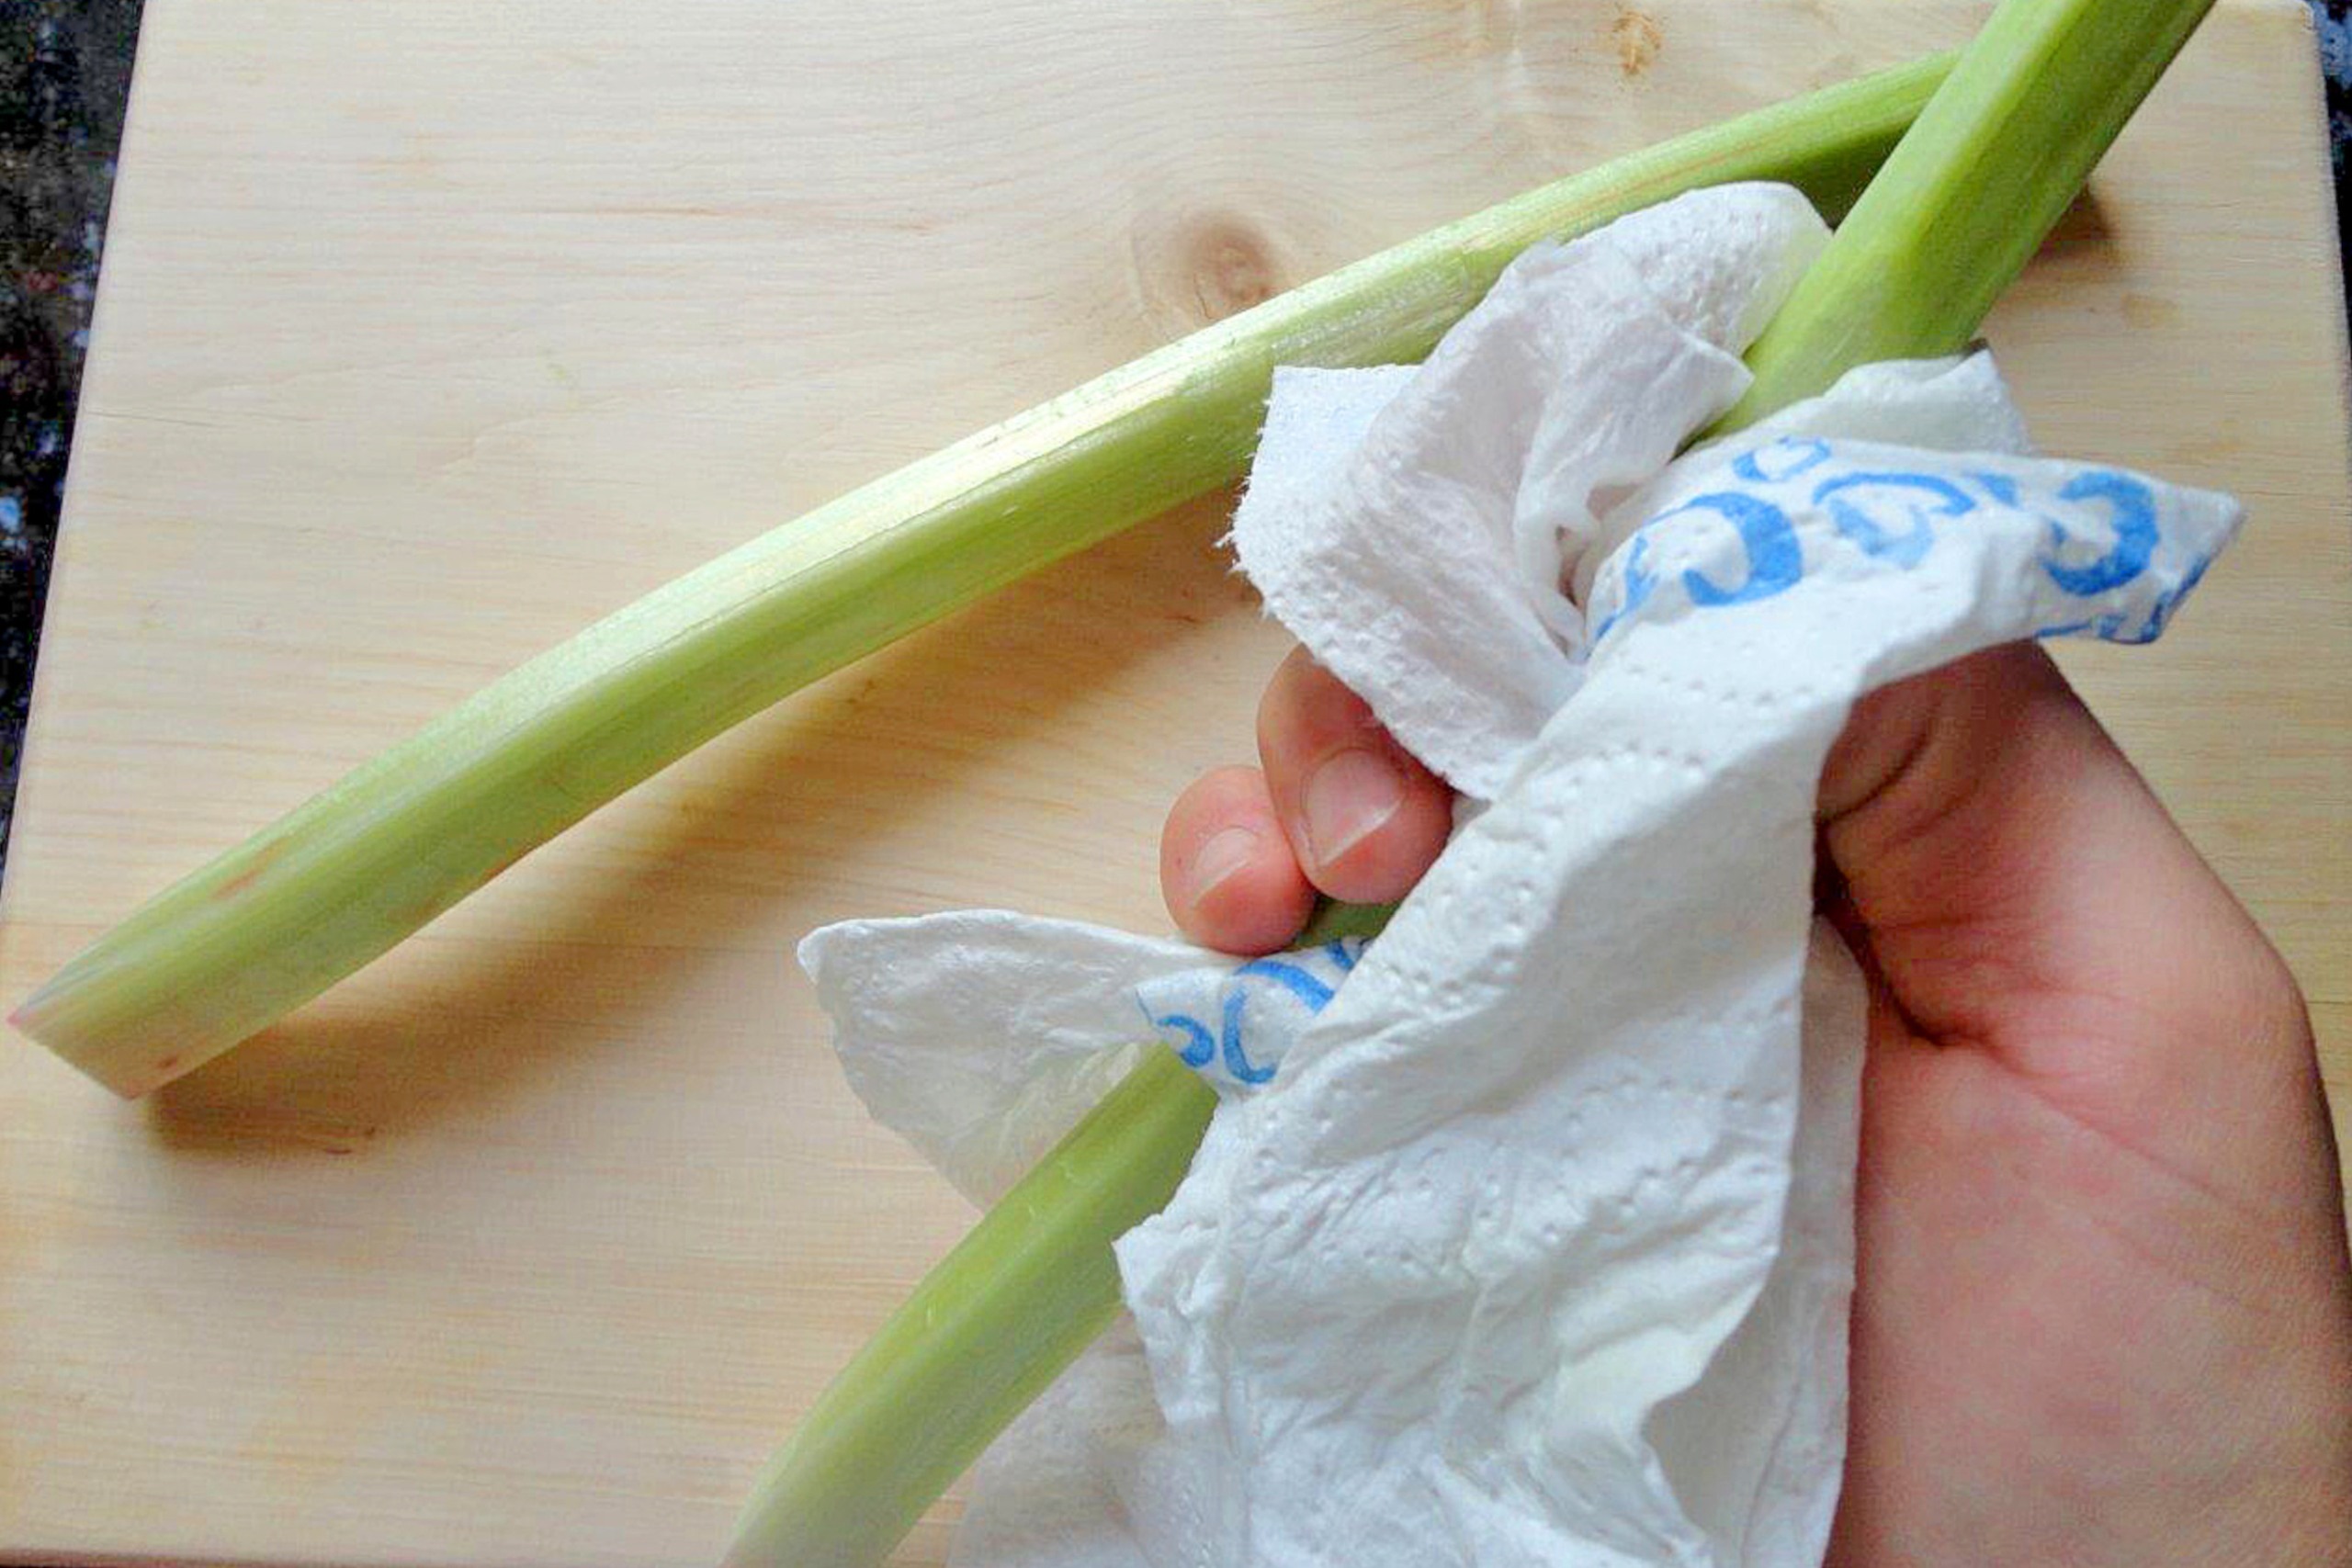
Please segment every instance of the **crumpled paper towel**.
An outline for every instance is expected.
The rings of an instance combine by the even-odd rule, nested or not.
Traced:
[[[1745,389],[1742,351],[1826,237],[1797,192],[1750,185],[1696,193],[1521,258],[1419,369],[1281,372],[1234,545],[1271,610],[1474,805],[1442,859],[1377,941],[1243,964],[1176,943],[994,912],[829,927],[803,946],[858,1092],[975,1198],[1000,1192],[1157,1034],[1217,1078],[1225,1100],[1174,1201],[1117,1247],[1133,1321],[1078,1364],[984,1459],[955,1561],[970,1568],[1351,1568],[1818,1562],[1841,1472],[1862,995],[1853,960],[1810,916],[1814,789],[1826,750],[1860,694],[2003,639],[2083,632],[2123,642],[2153,638],[2239,520],[2233,502],[2096,465],[2037,458],[1988,357],[1872,366],[1747,433],[1673,456]]]

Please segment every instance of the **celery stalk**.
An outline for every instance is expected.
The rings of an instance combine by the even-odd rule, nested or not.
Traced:
[[[1163,1207],[1188,1169],[1216,1100],[1214,1091],[1170,1049],[1156,1046],[955,1248],[837,1378],[763,1473],[728,1560],[730,1568],[760,1562],[823,1568],[878,1562],[989,1440],[1112,1322],[1121,1300],[1110,1241]]]
[[[1771,411],[1824,390],[1853,366],[1888,359],[1947,355],[1968,345],[1997,296],[2012,282],[2086,184],[2092,169],[2209,9],[2212,0],[2010,0],[1996,8],[1954,69],[1748,355],[1755,381],[1716,431],[1735,430]]]
[[[2087,174],[2207,9],[2211,0],[2003,0],[1747,357],[1758,378],[1749,394],[1717,428],[1732,428],[1827,386],[1849,367],[1887,356],[1944,353],[1966,344],[1993,301],[2060,217]],[[988,1278],[960,1247],[933,1271],[778,1456],[748,1506],[727,1568],[769,1568],[786,1563],[847,1568],[879,1562],[921,1508],[902,1489],[880,1497],[867,1476],[839,1467],[816,1476],[797,1455],[828,1451],[824,1423],[844,1408],[856,1410],[861,1443],[887,1451],[889,1432],[922,1431],[929,1445],[950,1446],[940,1429],[958,1415],[943,1404],[861,1407],[850,1377],[872,1381],[903,1320],[936,1292],[963,1300],[1001,1292],[1011,1303],[1043,1307],[1048,1296],[1034,1280]],[[1117,1303],[1111,1247],[1125,1224],[1084,1234],[1057,1213],[1052,1235],[1075,1280],[1102,1292],[1080,1307],[1086,1323],[1106,1322]],[[1034,1326],[1017,1340],[968,1339],[957,1348],[965,1365],[991,1387],[1046,1387],[1065,1363],[1035,1364]],[[1165,1171],[1187,1169],[1199,1131],[1169,1122],[1159,1132],[1171,1142],[1150,1161],[1155,1192]],[[1376,931],[1387,911],[1331,906],[1317,912],[1321,931]],[[972,1235],[1021,1234],[1039,1221],[1009,1201],[990,1211]],[[1001,1425],[957,1433],[954,1449],[977,1456]],[[873,1521],[854,1554],[837,1549],[855,1521]],[[1086,1340],[1074,1335],[1057,1342],[1072,1358]],[[1115,1100],[1144,1076],[1140,1069],[1112,1092]]]
[[[1215,325],[842,498],[707,565],[527,663],[135,912],[68,964],[17,1010],[16,1025],[119,1093],[136,1096],[211,1058],[378,956],[540,843],[718,733],[815,679],[1024,573],[1238,477],[1251,454],[1275,364],[1340,366],[1415,360],[1480,297],[1510,259],[1538,238],[1572,235],[1696,186],[1759,177],[1793,182],[1827,211],[1841,211],[1950,66],[1941,56],[1839,85],[1678,139],[1539,189],[1364,260]]]

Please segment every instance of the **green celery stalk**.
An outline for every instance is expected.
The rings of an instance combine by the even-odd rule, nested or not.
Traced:
[[[1755,387],[1716,429],[1729,430],[1826,387],[1846,370],[1883,357],[1947,353],[1968,343],[1995,298],[2030,258],[2211,0],[2003,0],[1749,355]],[[994,1341],[977,1329],[984,1313],[1001,1318],[1054,1301],[1088,1325],[1107,1324],[1118,1305],[1112,1242],[1171,1195],[1204,1129],[1171,1117],[1157,1132],[1170,1142],[1148,1161],[1152,1185],[1122,1205],[1107,1191],[1090,1196],[1092,1228],[1066,1205],[1042,1216],[1027,1203],[1028,1180],[989,1213],[861,1353],[774,1461],[748,1503],[726,1568],[861,1568],[881,1562],[925,1506],[900,1466],[813,1471],[805,1455],[831,1452],[828,1422],[854,1420],[864,1454],[888,1454],[893,1440],[921,1430],[928,1452],[977,1456],[1020,1408],[1007,1402],[949,1434],[971,1404],[866,1401],[911,1333],[922,1303],[944,1297],[965,1303],[967,1315],[932,1324],[925,1357],[958,1363],[990,1388],[1045,1388],[1091,1336],[1054,1340],[1052,1365],[1039,1364],[1040,1334]],[[1000,1249],[1044,1227],[1066,1271],[1048,1291],[1035,1276],[994,1278],[966,1249],[984,1235]],[[1327,905],[1302,942],[1378,931],[1388,911]],[[1145,1077],[1167,1084],[1166,1063],[1156,1061],[1113,1089],[1112,1100]],[[943,1491],[956,1472],[936,1464],[924,1475]],[[1186,1105],[1205,1104],[1187,1088]]]
[[[1571,236],[1686,189],[1760,177],[1798,184],[1827,212],[1842,211],[1950,66],[1941,56],[1829,88],[1640,152],[1443,227],[1232,317],[813,511],[678,580],[522,667],[163,894],[101,937],[19,1008],[16,1026],[119,1093],[135,1097],[211,1058],[375,958],[542,842],[694,748],[799,687],[1017,577],[1240,476],[1252,452],[1275,364],[1344,366],[1417,360],[1486,291],[1507,261],[1539,238]]]
[[[930,1274],[837,1379],[763,1472],[727,1563],[791,1563],[799,1568],[878,1563],[979,1451],[1113,1321],[1121,1301],[1110,1240],[1160,1210],[1186,1172],[1216,1101],[1214,1090],[1165,1045],[1156,1045]]]
[[[1714,428],[1724,434],[1826,389],[1854,366],[1890,359],[1943,355],[1967,347],[1998,295],[2013,281],[2085,185],[2093,168],[2202,18],[2212,0],[2005,0],[1989,17],[1955,68],[1746,357],[1755,378],[1744,398]]]

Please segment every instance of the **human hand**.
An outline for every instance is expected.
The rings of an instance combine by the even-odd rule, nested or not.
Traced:
[[[1831,1563],[2352,1563],[2352,1289],[2338,1169],[2304,1003],[2282,962],[2037,646],[2013,644],[1883,690],[1860,704],[1825,766],[1818,805],[1825,905],[1871,979],[1863,1092],[1849,1456]],[[1194,942],[1244,953],[1285,946],[1320,892],[1359,903],[1401,897],[1442,849],[1451,815],[1448,790],[1385,734],[1364,704],[1298,651],[1277,671],[1259,712],[1261,769],[1224,768],[1197,781],[1171,807],[1161,844],[1162,889],[1178,925]]]

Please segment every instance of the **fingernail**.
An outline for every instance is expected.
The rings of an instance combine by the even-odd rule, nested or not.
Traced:
[[[1222,882],[1249,863],[1255,854],[1261,836],[1248,828],[1229,827],[1208,838],[1195,855],[1192,867],[1193,900],[1196,904]]]
[[[1386,822],[1402,805],[1405,783],[1391,760],[1371,750],[1352,749],[1338,752],[1322,762],[1311,776],[1303,795],[1309,853],[1319,867],[1329,867],[1361,840]]]

